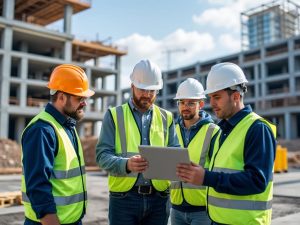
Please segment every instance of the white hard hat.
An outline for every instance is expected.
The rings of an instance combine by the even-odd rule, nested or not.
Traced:
[[[141,60],[140,62],[136,64],[131,74],[130,78],[134,86],[141,89],[152,90],[158,90],[162,89],[163,84],[162,75],[161,71],[157,65],[152,62],[148,60]]]
[[[201,83],[197,80],[193,78],[189,78],[180,84],[177,90],[176,96],[174,99],[178,100],[179,99],[203,99],[207,98],[205,96],[203,87]]]
[[[213,66],[212,66],[207,78],[205,94],[208,94],[231,87],[248,82],[241,68],[237,65],[233,63],[226,62],[224,63],[220,63]]]

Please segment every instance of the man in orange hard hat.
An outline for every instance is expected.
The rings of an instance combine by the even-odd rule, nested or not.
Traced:
[[[82,225],[81,220],[85,213],[87,200],[85,174],[83,153],[81,144],[75,128],[76,122],[83,118],[86,104],[86,99],[94,94],[94,91],[90,90],[87,77],[84,71],[79,66],[68,64],[64,64],[56,67],[51,74],[49,82],[47,86],[50,90],[51,102],[47,104],[46,108],[31,120],[23,132],[21,141],[22,143],[22,161],[23,165],[22,184],[22,196],[25,212],[25,220],[24,224],[28,225],[35,224],[51,225],[66,224],[71,224]]]

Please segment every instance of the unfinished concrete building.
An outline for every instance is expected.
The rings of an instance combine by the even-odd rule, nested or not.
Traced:
[[[300,6],[292,1],[288,0],[273,0],[272,2],[253,8],[241,13],[241,46],[243,50],[251,49],[265,45],[276,41],[283,40],[296,35],[300,34]]]
[[[176,118],[178,114],[176,102],[174,99],[178,85],[188,77],[192,77],[199,80],[205,88],[208,73],[210,69],[214,64],[224,62],[232,62],[238,64],[243,69],[248,80],[248,91],[245,96],[245,104],[250,104],[255,112],[276,124],[278,131],[278,137],[288,140],[293,139],[300,138],[300,36],[296,36],[285,40],[246,51],[187,66],[177,69],[169,71],[163,73],[164,87],[160,94],[157,101],[159,105],[172,111]],[[206,110],[211,111],[208,101],[205,107]]]
[[[51,72],[54,67],[63,63],[73,63],[85,69],[91,85],[96,94],[89,99],[84,120],[77,125],[80,136],[98,134],[99,128],[98,124],[102,119],[109,104],[121,104],[120,73],[120,59],[127,52],[111,45],[105,45],[100,42],[91,42],[76,40],[72,34],[72,15],[90,8],[92,2],[84,0],[0,0],[0,78],[0,137],[13,139],[19,141],[22,130],[34,115],[44,108],[49,99],[49,91],[46,87]],[[61,31],[50,29],[47,25],[62,19],[63,23]],[[110,57],[111,63],[107,66],[101,66],[102,59]]]
[[[206,89],[206,79],[211,67],[217,63],[226,62],[232,62],[237,64],[243,69],[248,80],[248,91],[245,96],[244,102],[251,105],[253,110],[259,114],[277,125],[278,138],[287,140],[300,138],[300,45],[299,26],[300,14],[299,12],[300,6],[288,0],[275,0],[268,4],[262,5],[241,14],[242,40],[242,46],[244,51],[234,54],[206,61],[200,62],[180,68],[163,72],[164,86],[158,97],[157,104],[172,111],[176,118],[178,115],[177,103],[173,99],[176,93],[178,85],[188,77],[192,77],[199,80]],[[208,100],[204,109],[211,112]]]

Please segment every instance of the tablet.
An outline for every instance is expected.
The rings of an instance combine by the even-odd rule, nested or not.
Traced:
[[[176,168],[177,164],[182,163],[190,163],[189,155],[187,148],[173,147],[160,147],[141,145],[137,147],[139,148],[140,155],[148,161],[148,166],[147,170],[143,173],[144,177],[148,179],[158,179],[163,180],[180,181],[179,177],[177,177],[176,172]]]

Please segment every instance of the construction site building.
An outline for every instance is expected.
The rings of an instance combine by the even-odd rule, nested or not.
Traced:
[[[269,3],[264,4],[241,13],[241,44],[242,50],[252,49],[267,44],[288,38],[300,34],[300,6],[292,1],[288,0],[275,0]]]
[[[46,87],[51,72],[56,65],[67,63],[76,64],[84,69],[88,77],[91,87],[95,91],[95,95],[90,98],[87,103],[85,118],[78,125],[79,136],[92,135],[98,135],[99,129],[99,123],[103,118],[105,112],[110,104],[120,104],[122,100],[121,92],[120,71],[121,57],[127,54],[126,49],[121,49],[112,45],[105,45],[98,41],[87,41],[77,40],[72,33],[72,15],[91,8],[91,1],[84,0],[0,0],[0,106],[0,137],[19,141],[23,130],[30,120],[41,111],[49,100],[49,91]],[[55,30],[48,25],[58,21],[62,21],[62,29]],[[103,66],[102,60],[109,58],[110,63]]]
[[[278,137],[287,140],[300,138],[300,36],[297,36],[258,48],[202,62],[200,62],[187,66],[169,71],[163,72],[164,87],[160,92],[157,101],[158,105],[172,111],[177,118],[178,112],[176,102],[174,99],[178,85],[186,79],[192,77],[199,80],[206,89],[206,81],[208,73],[213,65],[223,62],[231,62],[239,65],[245,73],[248,83],[248,91],[245,95],[244,100],[244,104],[250,104],[255,112],[269,120],[277,125]],[[210,112],[212,112],[208,100],[204,109]]]

